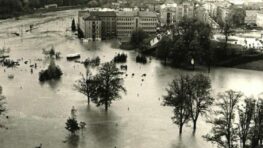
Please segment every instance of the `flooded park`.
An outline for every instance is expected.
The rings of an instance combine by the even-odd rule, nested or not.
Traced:
[[[212,126],[206,123],[206,117],[198,121],[196,136],[192,136],[192,128],[189,124],[184,128],[182,138],[178,134],[178,128],[172,121],[173,112],[171,108],[162,106],[162,96],[165,95],[167,86],[173,79],[181,74],[201,72],[210,77],[212,82],[212,94],[215,96],[220,92],[231,89],[241,91],[248,96],[259,96],[263,91],[263,72],[259,71],[246,70],[231,68],[213,68],[209,74],[207,70],[187,71],[163,65],[160,61],[153,58],[146,64],[136,63],[137,52],[133,51],[122,50],[118,48],[118,41],[114,40],[108,41],[101,41],[82,43],[70,30],[71,21],[74,17],[77,21],[77,14],[78,10],[68,10],[66,11],[53,12],[40,15],[24,17],[18,20],[10,19],[0,22],[0,47],[10,48],[9,57],[16,60],[21,59],[20,65],[13,68],[0,67],[0,84],[3,88],[3,93],[6,97],[8,108],[7,114],[9,119],[0,118],[0,122],[6,125],[9,129],[0,129],[0,148],[28,148],[37,146],[41,143],[43,148],[63,148],[67,147],[71,148],[75,147],[80,148],[158,148],[216,148],[217,146],[205,141],[202,136],[209,132]],[[103,107],[97,107],[92,103],[88,107],[86,97],[74,89],[73,85],[81,78],[81,74],[85,74],[86,70],[83,65],[72,61],[67,61],[66,55],[74,53],[81,53],[81,60],[94,57],[99,56],[102,62],[107,62],[112,60],[117,53],[125,53],[128,55],[126,76],[124,78],[124,86],[127,90],[127,94],[122,94],[122,99],[113,102],[106,114]],[[39,72],[47,67],[49,63],[49,59],[42,54],[42,49],[49,49],[53,48],[61,53],[62,58],[55,61],[59,65],[63,73],[62,79],[55,81],[51,81],[42,83],[38,81]],[[87,123],[86,128],[79,132],[79,138],[71,140],[68,133],[65,128],[65,123],[70,114],[72,106],[76,107],[78,121],[82,121]],[[30,65],[36,63],[37,67],[31,72]],[[27,31],[32,23],[35,27],[31,32]],[[9,75],[14,75],[13,79],[9,79]],[[142,74],[147,74],[143,79]],[[19,36],[14,34],[19,32]]]

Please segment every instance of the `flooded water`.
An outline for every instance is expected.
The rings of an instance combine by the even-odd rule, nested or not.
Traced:
[[[208,132],[211,126],[206,123],[204,118],[199,121],[196,136],[192,136],[192,130],[190,124],[184,128],[182,139],[178,135],[178,128],[171,120],[173,113],[171,108],[161,106],[162,102],[160,98],[164,95],[167,84],[182,73],[192,73],[189,71],[185,71],[164,66],[157,60],[153,59],[147,64],[143,65],[135,63],[136,52],[132,51],[124,51],[117,48],[117,41],[97,42],[81,43],[78,39],[74,39],[70,31],[66,31],[70,27],[72,18],[76,16],[78,11],[74,10],[50,13],[40,18],[25,18],[17,21],[11,20],[0,23],[0,47],[11,47],[10,57],[13,59],[19,59],[28,60],[29,64],[22,62],[20,66],[8,69],[1,67],[0,72],[0,83],[3,87],[3,93],[7,98],[9,119],[1,119],[0,122],[8,126],[8,130],[0,129],[0,148],[28,148],[38,146],[41,142],[44,148],[76,147],[81,148],[87,147],[96,148],[140,148],[215,148],[217,145],[212,145],[204,140],[201,136]],[[128,57],[127,64],[128,68],[124,83],[128,93],[122,95],[122,99],[115,101],[110,108],[108,113],[105,113],[103,107],[99,108],[92,104],[87,108],[86,97],[74,90],[73,84],[81,77],[80,73],[85,73],[84,66],[76,63],[66,61],[65,56],[68,54],[77,52],[81,53],[81,58],[100,56],[103,62],[110,61],[116,53],[122,52],[127,53]],[[209,75],[212,81],[213,94],[229,89],[239,90],[243,92],[247,95],[252,95],[256,96],[263,92],[263,72],[226,68],[216,68],[211,71]],[[42,48],[50,49],[53,45],[56,51],[62,52],[63,58],[56,61],[64,73],[61,80],[43,83],[38,82],[38,74],[41,69],[46,68],[49,62],[42,53]],[[79,133],[79,138],[73,142],[65,128],[65,121],[69,117],[72,106],[77,107],[77,113],[78,121],[83,121],[87,123],[86,129]],[[29,65],[37,62],[38,68],[31,74]],[[30,24],[35,24],[35,29],[31,32],[25,32],[29,27]],[[12,35],[12,32],[23,32],[23,37]],[[8,74],[14,74],[14,79],[8,79]],[[141,75],[145,73],[147,74],[143,82]]]

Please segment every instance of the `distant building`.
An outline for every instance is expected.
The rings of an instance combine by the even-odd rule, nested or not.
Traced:
[[[94,40],[106,39],[118,37],[119,38],[126,37],[130,37],[132,32],[135,30],[141,29],[146,32],[149,33],[154,33],[156,32],[156,28],[158,23],[157,14],[156,12],[146,11],[116,11],[118,12],[110,11],[79,11],[78,18],[78,25],[81,30],[83,33],[85,38],[91,39]],[[95,24],[95,28],[93,28],[94,26]],[[95,39],[94,37],[95,34]]]
[[[246,14],[245,21],[246,24],[252,24],[250,23],[256,24],[257,17],[257,13],[261,12],[258,10],[246,10]]]
[[[256,22],[257,26],[262,27],[263,27],[263,13],[261,12],[262,13],[257,13]]]
[[[102,24],[101,27],[102,28],[101,33],[102,33],[101,35],[102,39],[106,39],[115,38],[116,36],[116,13],[112,11],[91,11],[89,14],[92,16],[96,16],[100,18]]]
[[[101,33],[102,29],[101,24],[102,23],[101,19],[97,16],[86,16],[81,19],[83,19],[81,25],[80,23],[80,28],[83,32],[84,36],[84,38],[95,41],[96,40],[101,40]]]
[[[197,8],[196,12],[195,15],[196,13],[196,18],[201,22],[205,24],[207,24],[213,29],[219,29],[220,27],[218,23],[211,17],[206,9],[202,7],[198,7],[200,8]]]
[[[160,21],[162,26],[165,25],[169,25],[174,23],[175,21],[176,23],[176,16],[177,4],[175,3],[171,4],[164,4],[160,6]]]
[[[156,28],[158,23],[157,14],[156,12],[144,11],[119,11],[116,13],[117,19],[117,37],[119,38],[126,37],[130,37],[133,31],[140,29],[148,33],[154,33],[156,32]]]
[[[231,10],[230,9],[225,7],[219,6],[217,9],[217,22],[219,23],[223,23],[223,24],[227,22],[228,17],[230,16]]]
[[[169,25],[179,21],[183,19],[182,18],[186,17],[187,18],[193,18],[194,14],[194,7],[193,3],[185,2],[181,4],[171,3],[161,5],[160,10],[160,17],[161,25]]]
[[[56,4],[47,4],[49,5],[45,5],[44,8],[49,9],[53,8],[57,8],[59,6]]]
[[[217,3],[213,2],[208,2],[204,4],[204,8],[208,11],[209,15],[213,18],[216,18],[217,16],[217,7],[218,7]]]
[[[176,20],[179,21],[184,17],[189,18],[193,18],[194,16],[194,4],[192,3],[185,2],[183,3],[179,5],[178,4],[176,15]]]

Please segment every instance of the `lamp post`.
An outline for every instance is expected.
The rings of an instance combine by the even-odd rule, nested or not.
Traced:
[[[193,57],[191,60],[192,70],[195,70],[195,62]]]

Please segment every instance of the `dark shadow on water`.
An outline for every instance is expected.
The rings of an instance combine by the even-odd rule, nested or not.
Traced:
[[[84,134],[89,137],[89,135],[90,135],[96,139],[98,147],[112,147],[114,148],[116,145],[118,148],[117,142],[119,134],[119,127],[120,125],[118,117],[116,116],[114,112],[110,111],[106,112],[102,109],[94,106],[87,107],[87,111],[84,115],[86,119],[87,127],[86,128]]]
[[[69,148],[77,148],[79,146],[79,142],[80,138],[79,135],[75,135],[71,134],[67,136],[65,141],[67,144]]]
[[[196,138],[195,136],[191,134],[192,135],[187,136],[189,135],[185,135],[179,136],[178,134],[178,137],[174,140],[176,140],[175,142],[171,144],[171,148],[194,148],[198,145],[196,145],[197,140],[196,142]]]
[[[57,80],[50,80],[42,82],[43,81],[39,81],[39,84],[42,86],[46,84],[49,85],[49,86],[51,90],[55,90],[59,85],[60,82],[61,84],[62,78],[61,78]],[[63,78],[63,75],[62,76]]]

